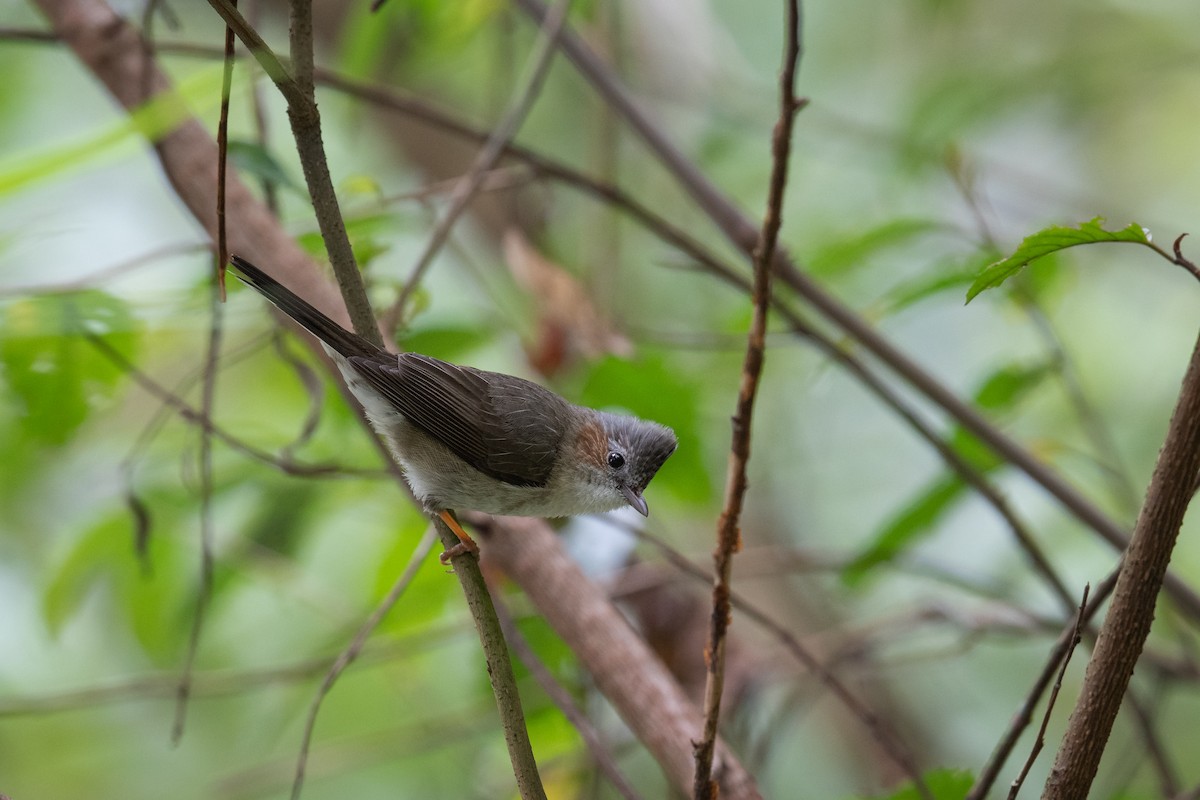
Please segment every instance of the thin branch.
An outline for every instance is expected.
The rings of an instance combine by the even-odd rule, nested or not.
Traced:
[[[217,235],[213,281],[210,303],[210,326],[204,361],[200,414],[206,419],[212,419],[219,359],[223,333],[225,291],[224,266],[228,257],[226,206],[226,180],[229,104],[232,83],[235,39],[231,28],[226,27],[225,34],[220,111],[217,132],[218,157],[217,188],[215,208]],[[176,698],[175,714],[172,731],[172,741],[177,744],[182,739],[191,689],[193,671],[208,608],[212,596],[214,564],[212,437],[207,429],[201,427],[198,456],[200,479],[200,571],[196,605]],[[141,528],[140,506],[131,500],[130,506]]]
[[[1075,634],[1081,623],[1085,625],[1093,618],[1108,599],[1116,585],[1118,572],[1114,571],[1099,584],[1081,615],[1064,629],[1055,643],[1044,666],[988,761],[981,770],[965,800],[982,800],[988,797],[1000,771],[1011,754],[1024,730],[1032,722],[1033,712],[1046,688],[1050,685],[1069,649],[1074,648]]]
[[[339,677],[360,654],[369,636],[395,605],[411,583],[438,539],[431,527],[422,537],[404,569],[384,598],[364,622],[349,645],[342,651],[329,668],[310,706],[303,733],[290,794],[292,800],[298,800],[302,789],[311,744],[317,717],[323,701]]]
[[[1015,800],[1030,770],[1044,746],[1045,736],[1058,695],[1061,689],[1063,678],[1070,661],[1071,656],[1081,640],[1090,585],[1085,585],[1069,644],[1062,658],[1058,672],[1048,700],[1041,724],[1031,751],[1017,778],[1012,782],[1008,795],[1008,800]]]
[[[289,475],[303,477],[319,478],[342,475],[357,477],[380,477],[384,474],[376,470],[360,470],[343,467],[335,464],[301,464],[288,459],[280,459],[237,438],[220,427],[200,410],[190,405],[179,396],[157,383],[117,351],[104,339],[84,330],[81,334],[100,352],[116,366],[129,375],[146,391],[166,406],[176,411],[184,420],[197,426],[211,436],[221,441],[233,450],[253,459],[270,465]]]
[[[1182,385],[1180,394],[1132,537],[1121,566],[1113,601],[1104,621],[1080,693],[1043,794],[1045,800],[1060,800],[1087,796],[1135,666],[1149,634],[1157,598],[1200,468],[1200,341],[1198,337]]]
[[[392,306],[383,316],[381,322],[384,329],[393,332],[402,319],[404,308],[449,236],[453,227],[512,141],[540,93],[557,49],[557,41],[566,19],[571,0],[558,0],[542,22],[539,33],[537,48],[531,57],[527,76],[516,91],[508,109],[491,133],[471,165],[466,175],[456,183],[449,199],[449,207],[432,232],[409,277]]]
[[[546,800],[530,742],[515,677],[504,636],[490,593],[479,567],[478,556],[470,552],[464,552],[451,558],[451,563],[462,587],[481,642],[486,661],[488,675],[493,691],[503,727],[506,744],[522,800]],[[461,541],[441,519],[434,517],[434,524],[442,541],[449,551]]]
[[[754,252],[753,316],[748,334],[741,381],[732,423],[732,435],[724,507],[718,519],[714,560],[713,606],[705,655],[707,668],[704,698],[704,724],[700,740],[695,746],[695,769],[693,795],[697,800],[715,800],[719,789],[712,778],[713,762],[724,683],[727,635],[731,619],[730,582],[733,555],[741,546],[740,519],[747,487],[747,466],[750,455],[753,410],[765,358],[765,339],[771,300],[771,266],[782,221],[782,207],[787,180],[793,123],[800,105],[795,96],[795,78],[801,50],[801,22],[799,0],[789,0],[786,6],[783,65],[780,78],[780,108],[772,139],[772,170],[762,231]]]
[[[503,631],[510,648],[554,704],[575,729],[580,736],[600,771],[618,793],[627,800],[640,800],[641,796],[621,772],[612,753],[601,737],[600,733],[582,710],[577,707],[569,692],[558,682],[521,633],[510,611],[502,600],[494,598],[496,611]]]

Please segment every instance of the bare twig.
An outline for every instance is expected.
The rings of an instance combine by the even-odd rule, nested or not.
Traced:
[[[988,761],[981,770],[965,800],[982,800],[990,795],[991,789],[1004,765],[1026,727],[1032,722],[1033,712],[1045,691],[1058,671],[1058,665],[1062,663],[1068,650],[1074,647],[1075,633],[1081,622],[1086,625],[1108,599],[1115,587],[1118,573],[1114,571],[1098,585],[1081,616],[1075,620],[1062,631],[1040,673]]]
[[[400,599],[437,541],[432,527],[422,537],[403,571],[385,597],[364,622],[349,645],[342,651],[328,670],[310,706],[303,733],[290,795],[293,800],[298,800],[302,789],[313,734],[318,714],[323,701],[339,677],[360,654],[369,636]]]
[[[558,682],[521,633],[510,611],[501,599],[494,598],[497,615],[510,648],[542,689],[580,735],[599,770],[625,800],[639,800],[641,796],[620,771],[613,754],[602,739],[600,733],[588,718],[586,714],[577,707],[569,692]]]
[[[740,518],[747,486],[747,464],[750,456],[752,417],[764,360],[767,319],[771,303],[771,265],[782,221],[783,198],[787,180],[792,128],[797,110],[801,107],[795,96],[795,78],[801,50],[801,24],[799,0],[790,0],[786,5],[783,65],[780,78],[780,112],[772,135],[772,170],[762,231],[754,252],[753,316],[747,342],[740,386],[732,422],[732,439],[726,481],[725,503],[717,524],[717,542],[714,555],[713,607],[706,651],[707,672],[704,698],[704,724],[700,739],[695,746],[694,798],[713,800],[719,791],[712,778],[713,762],[724,682],[727,633],[731,620],[730,582],[733,554],[741,545]]]
[[[225,290],[224,265],[227,259],[226,196],[226,177],[229,103],[232,81],[235,39],[232,30],[227,27],[225,33],[221,102],[217,133],[218,156],[217,187],[215,208],[217,235],[210,313],[209,333],[204,361],[200,414],[206,419],[212,419],[223,330]],[[196,606],[178,688],[172,734],[173,742],[178,743],[183,735],[195,661],[212,592],[214,564],[214,542],[212,500],[213,485],[212,438],[208,430],[202,427],[199,432],[200,440],[198,455],[200,480],[200,570]],[[136,520],[138,506],[132,503]]]
[[[1070,641],[1062,658],[1058,672],[1048,700],[1041,724],[1031,751],[1017,778],[1012,782],[1008,795],[1008,800],[1015,800],[1030,770],[1044,746],[1046,732],[1071,656],[1081,640],[1090,585],[1085,585]]]
[[[1112,604],[1106,616],[1085,675],[1083,686],[1043,793],[1043,799],[1054,800],[1087,796],[1134,668],[1150,630],[1156,602],[1200,466],[1200,342],[1198,338],[1186,372],[1175,409],[1129,547],[1122,562]]]
[[[855,696],[833,670],[805,647],[790,629],[778,622],[757,605],[731,590],[729,595],[732,606],[749,620],[771,634],[788,652],[793,658],[829,689],[831,694],[862,724],[882,750],[916,785],[920,786],[920,772],[911,755],[875,712]],[[640,539],[650,543],[663,554],[665,560],[685,574],[711,584],[714,576],[660,539],[643,531],[630,529]]]
[[[528,74],[516,91],[509,108],[493,130],[464,177],[457,182],[449,198],[449,206],[444,215],[438,222],[396,300],[383,316],[381,322],[385,330],[393,331],[402,319],[404,308],[436,256],[448,238],[453,227],[504,153],[538,97],[557,49],[557,40],[567,17],[571,0],[558,0],[541,25],[537,49],[531,57]]]
[[[101,337],[86,331],[81,334],[100,352],[120,369],[128,374],[146,391],[168,407],[174,410],[186,421],[196,425],[207,434],[223,442],[233,450],[254,459],[271,465],[288,475],[303,477],[325,477],[341,475],[351,475],[357,477],[379,477],[384,474],[378,471],[356,470],[332,464],[301,464],[288,459],[278,458],[239,439],[217,425],[199,409],[193,407],[176,394],[157,383],[118,352]]]

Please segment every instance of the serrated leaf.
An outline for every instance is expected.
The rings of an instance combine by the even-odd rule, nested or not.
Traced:
[[[1103,218],[1097,217],[1074,228],[1051,226],[1026,238],[1012,255],[988,266],[979,274],[967,292],[967,303],[981,292],[999,286],[1034,260],[1070,247],[1103,242],[1122,242],[1149,245],[1150,239],[1148,231],[1135,223],[1117,231],[1108,231],[1103,228]]]
[[[95,402],[109,396],[122,373],[81,336],[85,332],[103,337],[120,350],[128,351],[135,342],[136,323],[123,302],[100,291],[89,291],[29,298],[8,305],[0,319],[0,358],[10,401],[16,406],[24,432],[44,444],[58,445],[67,441],[87,417]]]

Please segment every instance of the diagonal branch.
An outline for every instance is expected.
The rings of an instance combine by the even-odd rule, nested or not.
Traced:
[[[1200,467],[1200,342],[1198,338],[1185,374],[1179,396],[1134,532],[1121,566],[1112,602],[1101,629],[1081,690],[1042,796],[1048,800],[1059,800],[1087,796],[1133,672],[1151,628],[1156,603]]]

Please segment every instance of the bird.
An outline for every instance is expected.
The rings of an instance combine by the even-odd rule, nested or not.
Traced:
[[[235,275],[319,340],[403,471],[407,483],[427,514],[441,519],[460,540],[440,556],[443,563],[465,552],[478,553],[478,546],[457,521],[453,512],[470,510],[489,514],[556,518],[610,511],[628,505],[644,516],[650,515],[643,491],[679,445],[673,430],[659,423],[576,405],[535,382],[507,374],[458,365],[413,352],[391,353],[341,326],[247,260],[234,254],[230,260]]]

